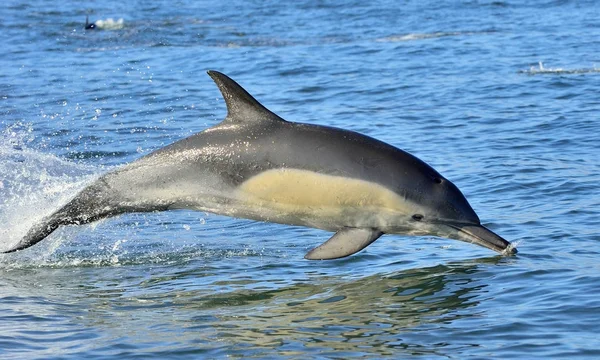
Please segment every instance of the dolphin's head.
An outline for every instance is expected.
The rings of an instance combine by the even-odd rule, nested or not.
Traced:
[[[460,190],[451,182],[435,172],[427,175],[428,180],[421,182],[418,205],[415,213],[411,217],[414,227],[427,234],[469,242],[491,249],[505,255],[511,255],[517,252],[512,244],[482,225],[479,218]]]

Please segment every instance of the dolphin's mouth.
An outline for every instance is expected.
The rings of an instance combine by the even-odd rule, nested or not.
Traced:
[[[515,246],[495,233],[480,224],[470,224],[446,223],[446,225],[458,231],[458,235],[461,240],[476,244],[495,251],[503,255],[508,256],[513,255],[517,253]]]

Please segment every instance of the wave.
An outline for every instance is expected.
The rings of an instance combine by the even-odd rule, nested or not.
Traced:
[[[596,73],[600,73],[600,68],[595,67],[589,68],[577,68],[573,69],[555,68],[546,68],[540,60],[537,67],[535,66],[530,67],[530,69],[526,70],[522,70],[518,72],[530,75],[547,74],[575,74]]]
[[[393,35],[381,38],[376,39],[375,41],[380,42],[395,42],[414,41],[419,40],[440,38],[445,37],[458,36],[473,35],[489,33],[491,31],[455,31],[453,32],[442,32],[420,33],[410,33],[397,35]]]

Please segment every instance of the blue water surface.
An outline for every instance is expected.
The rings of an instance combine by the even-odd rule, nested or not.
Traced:
[[[332,235],[320,230],[255,222],[190,211],[125,215],[89,225],[62,228],[29,250],[0,256],[0,355],[1,359],[160,358],[401,358],[415,356],[428,359],[501,358],[600,358],[600,238],[598,227],[600,212],[600,8],[595,1],[275,1],[145,1],[61,2],[8,0],[0,8],[0,30],[3,46],[0,55],[0,250],[17,242],[34,223],[53,211],[99,175],[172,142],[217,124],[225,115],[225,104],[206,71],[214,68],[237,80],[264,104],[287,120],[343,127],[370,135],[413,153],[436,168],[461,189],[486,225],[517,245],[520,254],[504,258],[486,249],[448,239],[386,235],[358,255],[334,261],[306,261],[303,254]],[[86,14],[91,20],[124,19],[115,29],[84,30]]]

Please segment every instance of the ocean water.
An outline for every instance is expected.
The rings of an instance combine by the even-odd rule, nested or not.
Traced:
[[[269,108],[287,120],[337,126],[365,133],[413,153],[436,168],[462,190],[486,226],[518,245],[519,255],[504,258],[486,249],[448,239],[386,235],[359,254],[335,261],[306,261],[303,254],[332,235],[320,230],[255,222],[190,211],[130,214],[84,226],[62,228],[34,247],[14,254],[0,255],[0,359],[159,358],[384,358],[465,359],[600,358],[600,38],[600,8],[595,1],[261,1],[204,2],[200,1],[60,2],[9,0],[0,7],[0,30],[3,46],[0,55],[0,250],[17,242],[29,228],[101,174],[181,138],[218,124],[225,115],[225,104],[205,70],[214,69],[229,74]],[[122,26],[85,32],[85,15],[92,20],[123,19]]]

